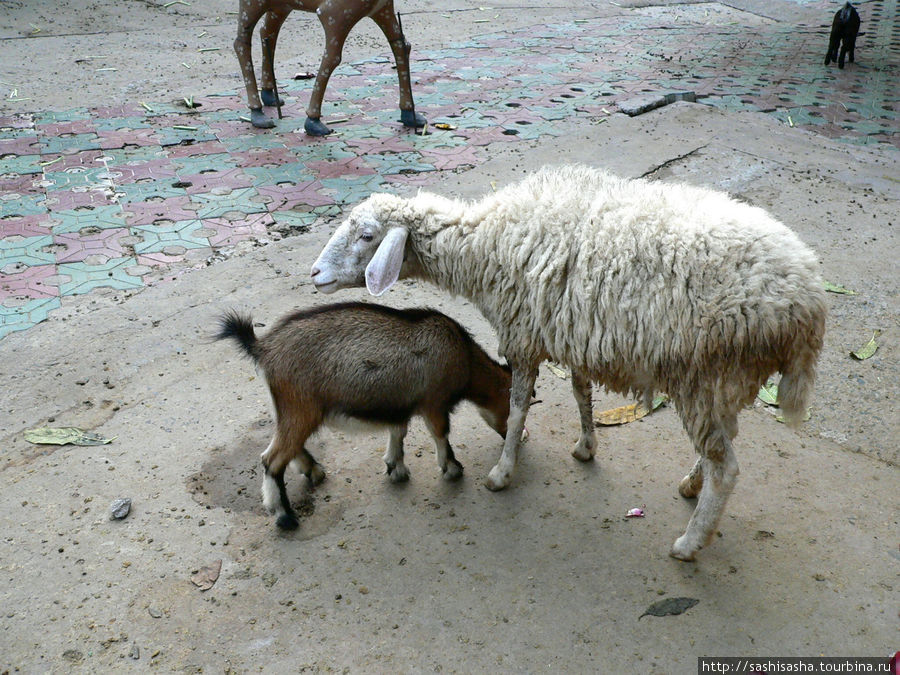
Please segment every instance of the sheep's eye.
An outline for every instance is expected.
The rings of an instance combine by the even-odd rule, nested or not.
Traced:
[[[360,239],[365,242],[371,242],[374,238],[373,234],[369,232],[364,232],[360,235]]]

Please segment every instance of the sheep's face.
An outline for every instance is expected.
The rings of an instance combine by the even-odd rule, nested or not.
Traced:
[[[315,286],[320,292],[328,294],[343,288],[367,286],[371,293],[379,295],[390,287],[398,277],[402,264],[406,238],[406,230],[391,223],[390,214],[393,206],[400,198],[385,194],[375,194],[356,206],[345,221],[338,227],[312,267],[311,274]]]

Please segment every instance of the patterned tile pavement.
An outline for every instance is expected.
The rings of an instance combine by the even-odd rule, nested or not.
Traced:
[[[581,21],[482,35],[445,49],[414,53],[416,107],[429,118],[429,134],[415,135],[397,123],[395,77],[384,57],[342,66],[332,79],[326,99],[326,116],[338,133],[318,140],[301,132],[310,81],[284,81],[285,115],[274,131],[255,130],[239,117],[247,113],[238,91],[196,99],[203,106],[197,109],[154,103],[0,117],[0,337],[39,324],[71,297],[102,288],[129,290],[167,279],[244,240],[264,241],[304,230],[375,191],[401,184],[426,185],[439,180],[440,172],[469,169],[486,159],[488,145],[562,134],[562,120],[597,119],[615,111],[617,102],[645,92],[694,91],[702,103],[728,109],[764,112],[790,124],[850,143],[882,143],[900,149],[899,101],[900,39],[895,0],[872,0],[857,48],[857,64],[840,70],[821,66],[827,37],[824,26],[669,24],[647,15]]]

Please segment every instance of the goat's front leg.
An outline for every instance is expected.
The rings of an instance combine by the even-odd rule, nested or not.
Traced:
[[[572,369],[572,383],[573,391],[579,410],[581,426],[581,436],[579,441],[572,452],[573,457],[581,461],[589,461],[594,458],[596,446],[592,410],[592,384],[590,379]]]
[[[491,469],[485,483],[487,488],[494,491],[506,488],[509,484],[513,470],[516,464],[518,452],[536,378],[538,371],[538,365],[530,363],[524,365],[517,363],[511,359],[512,371],[512,381],[510,395],[510,409],[507,427],[507,431],[502,452],[497,464]]]
[[[446,409],[425,413],[425,420],[436,446],[436,458],[444,479],[450,481],[458,480],[463,474],[463,467],[456,458],[448,439],[450,426],[449,415]]]
[[[391,426],[388,447],[383,459],[386,465],[388,474],[392,482],[399,483],[408,481],[410,476],[409,471],[403,461],[404,453],[403,444],[408,428],[406,424]]]
[[[262,105],[259,96],[252,58],[252,51],[251,46],[253,29],[266,10],[266,3],[262,0],[241,0],[239,8],[238,33],[234,43],[234,47],[240,66],[247,93],[247,99],[251,114],[251,122],[255,128],[270,128],[275,126],[274,121],[267,118],[262,111]]]
[[[267,106],[280,106],[284,104],[283,100],[276,98],[276,82],[274,72],[274,58],[278,36],[284,22],[289,14],[291,9],[271,8],[265,15],[260,32],[263,60],[261,71],[261,78],[260,95],[262,103]]]
[[[405,126],[417,128],[424,127],[426,123],[425,117],[415,112],[411,86],[410,64],[409,60],[410,46],[402,32],[400,24],[393,7],[393,3],[389,2],[386,6],[374,14],[372,18],[382,31],[387,39],[394,57],[398,75],[399,95],[399,106],[401,113],[401,121]]]

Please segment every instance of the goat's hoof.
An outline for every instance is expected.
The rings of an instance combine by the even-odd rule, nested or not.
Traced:
[[[689,546],[687,543],[684,534],[674,542],[674,543],[669,555],[674,558],[686,562],[693,562],[695,559],[695,555],[698,549]]]
[[[256,128],[271,128],[275,127],[275,122],[264,114],[261,109],[251,109],[251,124]]]
[[[276,522],[279,529],[287,531],[298,529],[299,521],[294,513],[283,513],[278,518]]]
[[[276,96],[274,89],[262,89],[259,91],[261,102],[266,106],[282,106],[285,104],[284,100]]]
[[[403,464],[392,467],[388,467],[388,472],[391,482],[396,483],[394,484],[407,482],[410,477],[409,469]]]
[[[426,125],[427,121],[425,117],[414,110],[400,110],[401,115],[400,120],[403,125],[407,127],[420,128],[424,127]]]
[[[454,460],[448,462],[447,466],[443,471],[442,476],[444,480],[451,481],[458,481],[463,475],[464,468],[458,461]]]
[[[332,133],[331,129],[321,122],[320,118],[315,118],[307,117],[304,124],[305,134],[313,136],[324,136]]]
[[[319,463],[315,463],[309,472],[305,474],[311,485],[316,486],[322,483],[326,477],[326,473]]]
[[[685,498],[693,498],[698,495],[702,487],[702,479],[698,479],[689,474],[684,477],[681,481],[678,489],[681,496]]]

